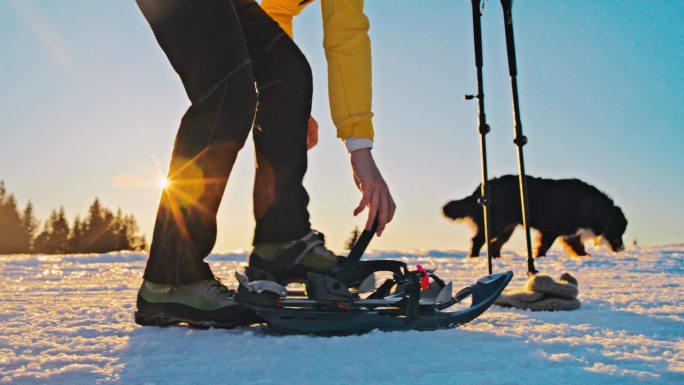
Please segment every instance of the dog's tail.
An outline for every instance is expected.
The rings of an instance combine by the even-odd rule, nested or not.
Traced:
[[[477,211],[481,209],[476,196],[472,195],[463,199],[451,201],[443,206],[443,214],[448,218],[453,219],[451,220],[466,218],[475,218],[477,214]]]

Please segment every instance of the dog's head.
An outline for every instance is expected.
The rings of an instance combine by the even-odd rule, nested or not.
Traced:
[[[611,248],[614,252],[619,252],[624,250],[624,244],[622,238],[627,226],[627,220],[622,210],[617,206],[613,206],[606,224],[606,226],[601,235],[609,244]]]
[[[477,202],[477,198],[473,196],[469,196],[463,199],[451,201],[444,205],[442,210],[444,215],[448,218],[455,220],[469,218],[474,220],[481,211],[481,206]]]

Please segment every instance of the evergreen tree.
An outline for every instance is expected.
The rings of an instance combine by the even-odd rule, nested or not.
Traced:
[[[101,235],[99,239],[98,246],[99,246],[96,252],[103,253],[111,251],[120,250],[117,246],[117,239],[115,217],[111,210],[103,207],[102,212],[103,221],[105,225],[105,231]]]
[[[84,246],[84,239],[85,225],[81,218],[77,215],[74,220],[69,240],[69,251],[73,253],[78,253],[83,252]]]
[[[121,250],[142,250],[147,247],[144,236],[138,234],[139,228],[135,219],[132,215],[125,215],[119,208],[115,215],[110,209],[104,208],[97,197],[93,202],[85,218],[75,217],[72,228],[70,228],[64,209],[53,210],[44,224],[40,233],[36,235],[39,223],[35,216],[33,204],[29,201],[22,213],[18,211],[15,197],[7,192],[4,182],[0,180],[0,254],[37,252],[38,253],[102,253]]]
[[[356,226],[350,235],[345,244],[345,250],[351,250],[357,241],[360,235],[360,232],[358,227]]]
[[[128,239],[123,237],[129,236],[124,225],[124,218],[123,213],[119,210],[115,216],[110,210],[102,206],[97,197],[90,207],[88,215],[84,221],[83,238],[83,252],[98,253],[120,250],[129,250]]]
[[[79,251],[89,253],[104,252],[101,243],[103,236],[107,231],[108,224],[105,221],[103,213],[104,209],[102,207],[98,198],[96,198],[89,208],[88,215],[84,221],[83,238],[82,245],[83,243],[83,249]]]
[[[69,242],[70,228],[63,207],[60,207],[55,222],[53,222],[52,227],[53,232],[52,235],[52,241],[55,253],[64,253],[69,252]]]
[[[0,254],[6,254],[27,252],[22,247],[22,238],[21,217],[19,213],[14,195],[8,194],[5,188],[4,182],[0,182]]]
[[[37,237],[34,244],[34,248],[36,252],[52,254],[69,252],[69,240],[70,230],[63,207],[58,210],[60,211],[53,210],[50,215],[49,219],[45,223],[43,231]]]
[[[1,210],[4,205],[4,203],[7,197],[6,198],[7,193],[4,181],[0,180],[0,208]]]
[[[49,249],[50,237],[51,230],[49,226],[50,221],[48,219],[43,226],[43,230],[38,234],[34,240],[33,245],[33,253],[49,253]]]
[[[143,250],[147,248],[146,242],[144,236],[138,235],[139,229],[137,222],[132,215],[128,215],[123,217],[123,231],[126,242],[125,250],[133,250],[138,251]]]
[[[128,227],[126,221],[125,223],[126,218],[123,214],[121,209],[119,207],[114,220],[113,227],[113,233],[115,241],[115,250],[131,250]]]
[[[37,236],[34,241],[34,252],[39,253],[51,253],[52,246],[51,244],[52,224],[56,219],[57,213],[53,210],[50,215],[50,216],[45,222],[42,230]]]
[[[33,241],[37,231],[39,223],[35,216],[32,203],[29,201],[26,206],[22,214],[21,218],[21,222],[22,236],[21,238],[23,253],[28,253],[32,251]]]

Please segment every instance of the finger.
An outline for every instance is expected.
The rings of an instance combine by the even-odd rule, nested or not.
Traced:
[[[311,115],[307,123],[307,150],[309,150],[317,144],[318,140],[318,122]]]
[[[307,150],[309,150],[316,146],[316,145],[318,141],[318,137],[316,132],[313,132],[309,131],[307,135]]]
[[[396,205],[390,193],[389,196],[389,214],[387,222],[388,223],[392,221],[396,211]]]
[[[389,207],[389,202],[388,191],[384,190],[381,194],[379,202],[378,215],[378,224],[377,235],[381,237],[383,230],[384,232],[385,227],[388,222]]]
[[[394,202],[394,198],[392,198],[392,194],[388,191],[387,190],[387,195],[389,198],[389,203],[388,207],[389,211],[387,214],[387,223],[393,222],[392,221],[393,218],[394,220],[394,214],[397,210],[397,206]]]
[[[369,212],[368,219],[366,224],[365,229],[370,231],[377,215],[379,200],[379,193],[377,188],[373,189],[372,197],[369,204]]]
[[[368,192],[364,192],[361,200],[359,204],[356,208],[353,213],[354,216],[356,216],[364,210],[369,203],[369,202],[371,198],[371,194]]]

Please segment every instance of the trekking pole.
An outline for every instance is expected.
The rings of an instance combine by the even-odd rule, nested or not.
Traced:
[[[512,0],[501,0],[503,11],[509,71],[511,83],[514,125],[514,142],[517,147],[517,154],[519,173],[519,186],[522,211],[522,219],[526,237],[527,255],[528,275],[533,275],[538,272],[535,268],[532,254],[529,221],[530,223],[527,183],[525,172],[523,147],[527,142],[527,137],[523,136],[520,114],[517,81],[517,71],[512,14]]]
[[[486,134],[491,130],[486,120],[484,100],[483,73],[482,69],[483,65],[482,45],[481,22],[482,9],[480,6],[480,0],[471,0],[474,36],[475,61],[477,70],[477,95],[465,95],[466,100],[478,99],[478,129],[480,136],[481,162],[481,171],[482,175],[481,194],[479,201],[483,208],[485,237],[487,249],[488,267],[489,274],[492,274],[492,265],[491,248],[489,206],[491,203],[491,197],[488,184],[487,162],[486,149]]]

